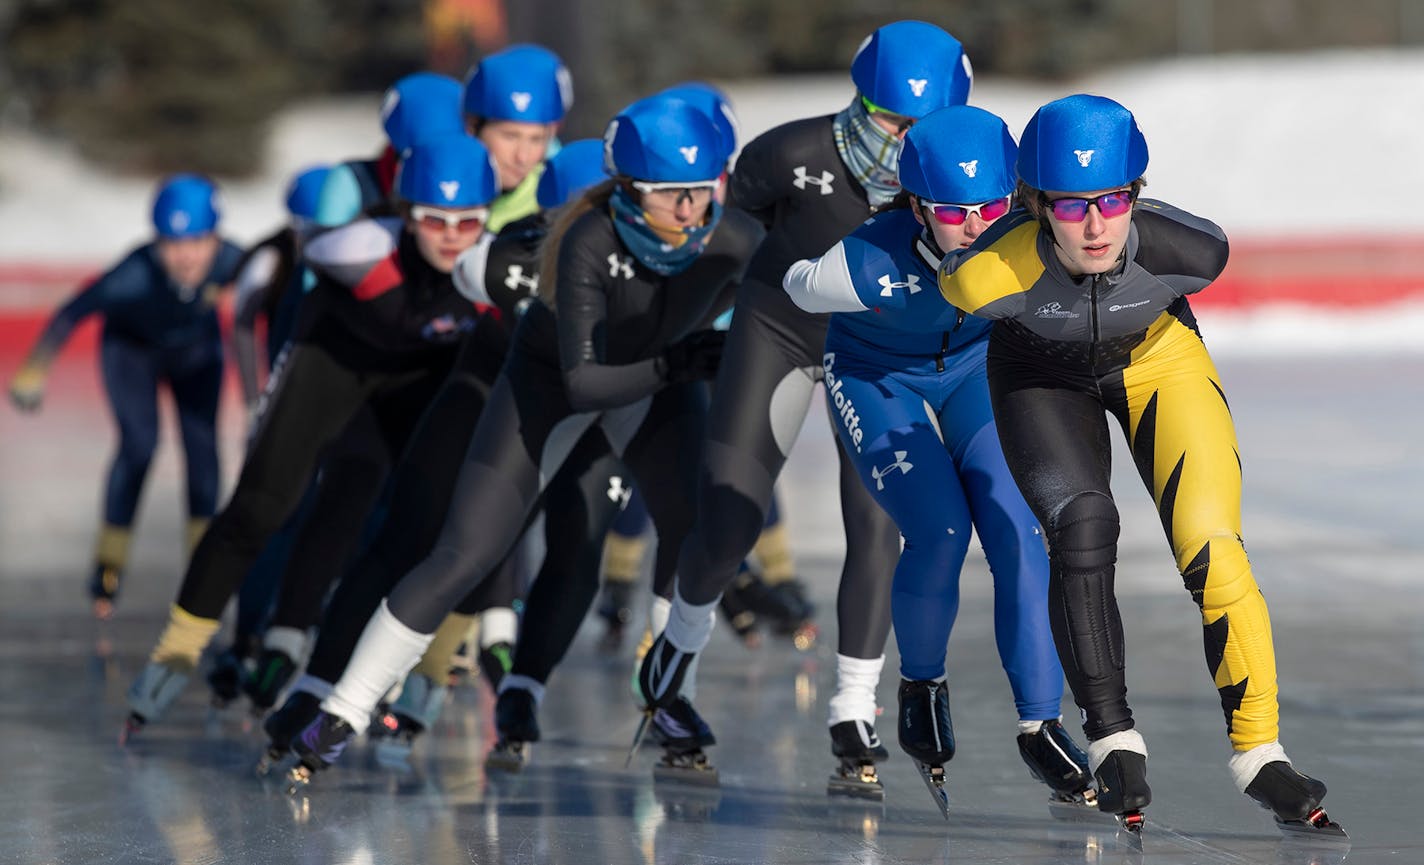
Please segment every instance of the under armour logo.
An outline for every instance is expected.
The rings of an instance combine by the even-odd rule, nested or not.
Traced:
[[[625,486],[621,476],[611,476],[609,480],[609,487],[607,494],[610,500],[619,504],[620,508],[626,507],[632,494],[632,486]]]
[[[610,276],[618,276],[621,274],[624,279],[629,279],[633,278],[634,273],[632,265],[634,260],[629,256],[620,259],[616,253],[610,253],[606,260],[610,267]]]
[[[459,181],[444,181],[439,183],[439,187],[442,193],[445,197],[447,201],[453,201],[458,193],[460,186]]]
[[[894,451],[895,462],[883,469],[872,467],[872,476],[876,483],[878,490],[884,491],[884,478],[895,469],[899,469],[902,474],[907,474],[913,468],[913,464],[905,461],[908,451]]]
[[[804,190],[808,184],[817,186],[823,196],[832,194],[833,190],[831,186],[834,176],[831,172],[822,170],[819,177],[808,176],[806,166],[798,166],[794,169],[795,177],[793,184],[799,189]]]
[[[526,111],[532,102],[532,94],[527,92],[511,92],[510,98],[517,112],[522,113]]]
[[[183,211],[177,211],[171,214],[169,221],[170,229],[176,233],[185,231],[191,223],[191,219],[189,214]]]
[[[919,97],[923,96],[928,80],[926,79],[906,79],[915,97]]]
[[[909,294],[919,293],[922,289],[918,286],[919,276],[914,274],[907,275],[907,281],[892,281],[890,275],[886,274],[879,277],[878,282],[882,287],[880,297],[891,297],[894,288],[907,288]]]
[[[1078,162],[1081,167],[1087,167],[1090,165],[1091,159],[1095,151],[1093,150],[1073,150],[1074,153],[1077,158]]]
[[[694,145],[687,147],[679,147],[678,150],[689,165],[694,164],[697,158],[699,146]]]
[[[518,291],[522,289],[531,294],[536,293],[540,276],[536,273],[528,277],[524,277],[524,269],[522,265],[514,264],[507,267],[507,276],[503,282],[507,288]]]
[[[958,163],[959,167],[963,170],[967,177],[974,178],[977,173],[977,166],[978,160],[970,160],[972,161]]]

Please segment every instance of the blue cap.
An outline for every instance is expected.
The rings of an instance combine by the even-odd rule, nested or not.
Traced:
[[[160,185],[154,203],[152,213],[153,224],[159,236],[165,238],[180,238],[200,236],[213,232],[216,228],[220,217],[216,187],[208,178],[193,174],[180,174],[171,177]]]
[[[861,95],[882,110],[913,118],[920,118],[937,109],[966,103],[972,83],[972,68],[960,42],[938,26],[921,21],[907,20],[892,23],[879,28],[862,43],[852,60],[851,77]]]
[[[463,119],[460,113],[460,85],[454,78],[429,72],[420,72],[400,79],[386,91],[381,110],[383,128],[389,141],[396,152],[400,153],[428,138],[463,131]]]
[[[292,216],[308,219],[315,219],[319,204],[323,185],[330,170],[329,166],[316,166],[304,170],[295,175],[288,186],[285,203],[288,211]]]
[[[1011,193],[1016,183],[1015,166],[1018,149],[1004,121],[990,112],[972,106],[953,106],[930,113],[907,130],[899,158],[899,180],[904,189],[924,200],[933,202],[969,204],[1001,198]]]
[[[722,139],[724,151],[724,161],[729,160],[736,150],[739,136],[739,124],[735,115],[725,94],[717,88],[707,83],[694,81],[679,84],[661,91],[658,95],[683,99],[709,116]]]
[[[544,170],[539,180],[536,193],[539,206],[544,209],[557,207],[580,194],[585,190],[609,177],[604,167],[603,143],[597,139],[582,139],[564,145],[560,151],[546,162]]]
[[[604,135],[605,165],[610,174],[654,182],[697,184],[715,182],[726,166],[722,154],[722,138],[708,116],[683,99],[654,96],[633,103],[617,115],[609,124]]]
[[[561,121],[573,103],[571,75],[557,54],[541,46],[523,43],[483,58],[472,70],[465,85],[463,103],[465,113],[486,119],[539,123],[551,123]]]
[[[428,140],[414,146],[407,152],[398,170],[396,186],[400,198],[412,203],[452,208],[470,208],[490,204],[499,193],[497,172],[486,148],[477,139],[464,133],[458,133]]]
[[[1018,176],[1029,186],[1042,190],[1082,192],[1123,187],[1142,176],[1148,162],[1147,144],[1131,112],[1116,101],[1100,96],[1079,94],[1053,101],[1039,108],[1029,121],[1022,136],[1017,165]]]

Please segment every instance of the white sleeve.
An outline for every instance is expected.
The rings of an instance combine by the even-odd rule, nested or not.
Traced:
[[[402,223],[399,219],[363,219],[321,234],[306,243],[302,254],[307,265],[345,285],[356,285],[373,265],[390,256],[398,247]]]
[[[234,302],[235,316],[239,324],[251,324],[255,319],[260,308],[261,294],[271,281],[279,261],[278,251],[270,246],[266,246],[253,253],[235,280],[235,298]]]
[[[475,244],[460,254],[456,261],[452,274],[454,286],[462,296],[476,304],[494,305],[488,292],[485,279],[489,251],[495,235],[487,230]]]
[[[843,243],[839,242],[820,258],[797,261],[790,266],[783,280],[783,287],[798,307],[811,313],[860,312],[869,309],[859,299],[850,277]]]

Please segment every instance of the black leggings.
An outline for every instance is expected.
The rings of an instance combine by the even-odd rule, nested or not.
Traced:
[[[704,458],[698,489],[698,523],[682,546],[678,570],[679,594],[691,604],[711,603],[730,582],[762,531],[773,494],[773,485],[800,430],[822,370],[822,353],[827,317],[801,312],[777,289],[780,299],[770,303],[762,293],[752,304],[744,304],[741,294],[713,392]],[[890,628],[890,583],[901,551],[897,526],[866,490],[836,437],[846,549],[837,602],[840,654],[867,659],[881,656]],[[766,292],[768,287],[748,284],[742,289]]]
[[[669,387],[633,405],[604,412],[576,414],[568,404],[559,370],[515,350],[509,357],[466,453],[448,515],[432,552],[390,593],[388,608],[405,625],[421,633],[432,633],[447,613],[503,559],[516,542],[546,480],[562,466],[579,438],[597,423],[641,483],[660,541],[655,572],[668,580],[675,564],[677,546],[692,525],[692,483],[707,404],[700,385]]]
[[[364,405],[369,407],[389,449],[396,451],[409,435],[422,409],[435,393],[453,357],[435,353],[427,366],[407,370],[359,369],[338,361],[317,343],[298,343],[276,375],[280,378],[264,411],[256,437],[231,498],[214,520],[194,552],[178,595],[178,607],[198,618],[216,620],[268,540],[298,504],[323,453]]]

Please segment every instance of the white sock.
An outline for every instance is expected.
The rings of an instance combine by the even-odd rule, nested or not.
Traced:
[[[513,645],[516,641],[518,625],[518,618],[514,610],[507,607],[495,607],[484,611],[479,615],[480,627],[479,643],[481,648],[487,648],[501,642]]]
[[[284,626],[275,626],[267,629],[264,635],[263,642],[264,649],[272,649],[282,652],[295,662],[302,663],[306,647],[306,631]]]
[[[364,630],[344,674],[322,704],[323,710],[341,717],[359,734],[365,731],[372,713],[383,696],[414,667],[433,639],[434,633],[423,634],[401,623],[389,609],[386,601],[382,600],[381,605]]]
[[[664,631],[667,641],[678,650],[685,652],[700,652],[708,643],[715,621],[716,599],[706,604],[693,605],[684,600],[679,593],[675,592],[666,627]]]
[[[536,706],[541,704],[545,693],[545,685],[527,676],[509,673],[502,677],[498,693],[502,694],[511,689],[521,689],[527,691],[533,696]]]
[[[1096,774],[1098,769],[1111,752],[1119,750],[1130,751],[1147,757],[1148,753],[1143,737],[1134,729],[1112,734],[1104,738],[1088,743],[1088,753],[1090,772]]]
[[[1271,762],[1282,761],[1290,764],[1290,760],[1277,740],[1242,751],[1234,751],[1228,764],[1234,782],[1240,792],[1245,793],[1246,789],[1255,778],[1262,767]]]
[[[333,689],[332,683],[308,674],[303,673],[292,686],[292,693],[305,692],[313,695],[320,699],[324,699],[329,696]]]
[[[672,602],[659,596],[654,596],[651,603],[649,614],[649,628],[654,639],[666,628],[670,613]]]
[[[1021,734],[1035,734],[1040,731],[1047,719],[1041,719],[1037,720],[1022,720],[1018,721],[1018,732]],[[1061,722],[1061,715],[1056,719]]]
[[[874,725],[877,705],[876,691],[882,672],[885,659],[883,655],[873,659],[863,659],[837,654],[837,689],[828,704],[828,725],[832,726],[848,720],[859,720]]]

